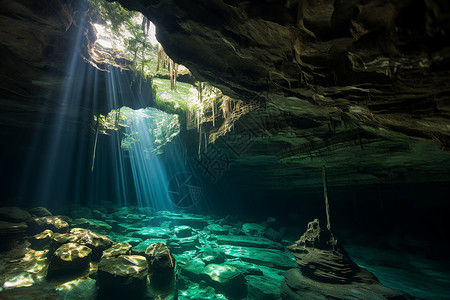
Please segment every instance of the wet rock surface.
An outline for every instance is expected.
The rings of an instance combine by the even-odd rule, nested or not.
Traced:
[[[2,241],[0,245],[0,250],[7,250],[11,249],[14,245],[14,243],[22,237],[25,233],[28,227],[25,223],[21,222],[21,223],[10,222],[0,221],[0,237]]]
[[[9,207],[0,207],[0,221],[13,222],[25,222],[31,218],[31,214],[25,210],[21,209],[17,207],[11,207],[13,206]]]
[[[145,257],[136,255],[121,255],[117,257],[103,257],[99,263],[97,283],[102,292],[109,295],[113,295],[118,292],[121,294],[124,293],[129,293],[141,295],[145,292],[146,278],[148,271],[148,265]]]
[[[33,218],[28,222],[29,230],[31,234],[35,234],[43,231],[48,229],[56,233],[66,233],[69,229],[69,224],[62,217],[58,216],[46,216],[44,217],[39,217]]]
[[[53,232],[51,230],[47,229],[40,233],[30,237],[27,239],[30,243],[30,248],[37,250],[41,250],[45,248],[49,248],[51,245],[53,236]]]
[[[370,299],[371,295],[409,298],[406,294],[394,290],[380,284],[375,276],[356,265],[337,242],[332,241],[332,234],[318,221],[311,222],[305,234],[288,249],[280,242],[264,237],[269,227],[285,240],[291,232],[299,229],[279,230],[280,226],[270,227],[270,222],[233,222],[230,218],[216,219],[206,216],[202,222],[197,221],[203,216],[185,213],[157,212],[137,207],[107,208],[111,214],[104,222],[114,226],[108,237],[84,228],[72,228],[68,233],[56,233],[46,230],[28,238],[28,242],[15,257],[9,255],[8,263],[0,264],[0,284],[6,292],[16,290],[20,294],[23,287],[33,285],[47,287],[53,283],[52,289],[60,296],[75,297],[83,295],[84,299],[109,299],[118,295],[138,299],[170,298],[177,294],[179,299],[302,299],[319,297]],[[139,227],[131,223],[125,223],[121,211],[142,216],[150,226]],[[153,234],[162,232],[167,239],[146,238],[135,240],[132,236],[150,228]],[[242,224],[252,224],[252,228],[264,229],[253,236],[245,235],[242,229]],[[195,239],[195,247],[181,247],[179,241]],[[133,245],[121,241],[127,239],[141,243]],[[159,226],[154,222],[154,218],[164,221]],[[179,221],[185,216],[188,222]],[[179,225],[187,222],[192,225]],[[219,227],[211,225],[226,224]]]
[[[40,206],[41,207],[36,207],[29,210],[29,214],[30,212],[33,216],[38,217],[52,216],[53,215],[47,208]]]
[[[79,244],[73,243],[67,243],[58,248],[53,254],[48,268],[48,276],[49,278],[57,276],[72,276],[81,273],[86,272],[89,268],[91,258],[92,250],[88,247]]]
[[[281,293],[283,299],[314,299],[327,298],[350,299],[366,299],[370,298],[389,299],[393,298],[400,299],[413,299],[410,295],[387,287],[382,285],[374,275],[365,269],[355,264],[345,250],[326,227],[317,219],[308,224],[307,230],[296,243],[288,247],[296,257],[299,268],[294,268],[284,273],[285,279],[282,284]]]
[[[58,245],[64,244],[70,242],[74,242],[83,245],[87,246],[93,250],[92,257],[93,260],[98,261],[102,255],[103,251],[111,247],[113,243],[107,236],[103,235],[97,234],[89,230],[80,228],[72,228],[68,233],[62,234],[54,234],[52,238],[55,244]]]
[[[149,269],[148,280],[150,286],[155,295],[165,294],[169,294],[173,292],[176,286],[175,265],[176,262],[168,247],[163,243],[156,243],[151,245],[147,248],[145,252],[145,256],[148,262]]]

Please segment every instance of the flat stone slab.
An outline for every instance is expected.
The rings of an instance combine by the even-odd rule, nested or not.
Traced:
[[[140,238],[138,238],[122,235],[108,235],[109,238],[114,241],[118,243],[120,243],[124,242],[128,243],[132,246],[135,246],[143,242],[144,241]]]
[[[100,220],[95,219],[79,218],[72,221],[71,227],[76,227],[81,228],[88,229],[97,233],[102,234],[107,234],[112,230],[112,226],[105,222]]]
[[[228,236],[224,235],[217,236],[217,241],[219,245],[227,245],[238,246],[249,247],[260,248],[271,249],[282,250],[285,248],[280,244],[263,237],[254,237],[250,236],[232,235]]]
[[[169,212],[159,212],[159,216],[151,217],[150,224],[158,225],[165,221],[170,221],[176,226],[184,225],[189,226],[196,229],[202,229],[208,225],[208,219],[203,216],[199,216],[188,214],[175,213]]]
[[[142,238],[143,240],[148,239],[165,239],[170,238],[170,231],[167,230],[159,227],[146,227],[138,231],[132,233],[131,236],[139,238]]]
[[[272,268],[287,270],[298,266],[295,260],[295,258],[291,253],[273,249],[264,249],[248,247],[232,246],[221,246],[221,248],[227,257],[234,258],[239,258],[245,261],[260,265],[266,266]]]
[[[164,243],[168,242],[167,241],[166,239],[148,239],[144,241],[133,247],[132,248],[132,253],[135,254],[144,255],[146,250],[150,245],[161,242]]]
[[[250,299],[278,300],[281,300],[281,293],[280,289],[281,285],[281,281],[275,281],[271,278],[260,276],[249,275],[245,277],[247,283],[248,289],[248,293],[247,298]]]
[[[236,268],[232,266],[225,264],[208,264],[202,271],[200,275],[203,280],[204,280],[217,291],[225,294],[230,296],[234,299],[241,299],[246,296],[247,292],[247,288],[245,279],[242,273]]]

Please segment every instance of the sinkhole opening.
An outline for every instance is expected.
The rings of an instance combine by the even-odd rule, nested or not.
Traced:
[[[125,106],[120,108],[112,110],[106,115],[99,114],[93,117],[92,126],[94,131],[98,134],[110,135],[112,132],[116,132],[120,137],[120,146],[122,150],[131,153],[141,150],[143,154],[148,156],[152,153],[161,154],[165,145],[170,142],[180,131],[180,125],[178,115],[165,112],[156,108],[150,107],[134,110]]]

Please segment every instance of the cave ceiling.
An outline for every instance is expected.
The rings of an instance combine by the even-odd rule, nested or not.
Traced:
[[[330,170],[330,183],[341,185],[390,181],[446,181],[450,179],[450,63],[450,4],[443,0],[360,1],[344,0],[307,1],[159,0],[119,0],[125,8],[141,12],[156,25],[158,39],[172,60],[188,67],[197,80],[210,82],[228,96],[259,104],[259,108],[249,113],[236,122],[236,128],[214,146],[231,157],[231,165],[226,167],[229,175],[252,171],[255,175],[244,184],[266,186],[275,180],[287,188],[320,184],[321,165],[326,165]],[[37,2],[25,1],[2,1],[0,16],[1,83],[0,87],[2,123],[12,129],[37,126],[34,116],[43,111],[51,114],[56,89],[64,77],[68,58],[82,11],[79,1],[46,0]],[[84,34],[86,48],[94,29],[87,24]],[[83,118],[89,118],[89,111],[87,107]],[[89,56],[81,50],[81,56]]]

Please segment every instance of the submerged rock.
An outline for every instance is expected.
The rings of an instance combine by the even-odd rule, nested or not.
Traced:
[[[164,243],[157,243],[151,245],[146,249],[145,253],[148,263],[149,268],[148,277],[149,285],[156,295],[162,294],[166,294],[170,293],[174,291],[176,286],[175,267],[175,259],[167,247]]]
[[[201,273],[201,277],[211,286],[217,291],[228,295],[233,298],[240,299],[244,298],[247,294],[247,288],[244,276],[237,268],[224,264],[209,264],[203,269]]]
[[[29,210],[29,211],[33,216],[38,217],[52,216],[53,215],[47,208],[40,206],[41,207],[36,207]]]
[[[193,258],[192,256],[188,255],[178,255],[177,258],[177,264],[180,269],[182,275],[186,276],[188,278],[192,281],[197,281],[198,283],[201,279],[201,274],[206,264],[200,259],[198,258]]]
[[[287,270],[291,268],[295,268],[297,265],[294,256],[290,253],[278,250],[272,249],[263,249],[250,247],[230,246],[221,246],[220,248],[223,250],[227,257],[232,258],[238,258],[244,261],[277,269]]]
[[[332,233],[317,219],[308,224],[307,230],[296,243],[288,247],[296,257],[299,268],[291,269],[285,273],[281,291],[283,299],[326,299],[330,298],[345,299],[412,299],[408,294],[383,286],[372,273],[355,264],[342,246],[337,242]]]
[[[157,243],[165,243],[168,241],[165,239],[148,239],[132,247],[132,253],[138,255],[145,255],[145,252],[150,245]]]
[[[31,217],[30,213],[24,210],[17,207],[9,206],[5,207],[0,207],[0,221],[13,222],[24,222],[28,221]]]
[[[89,270],[89,262],[90,264],[92,250],[88,247],[75,243],[67,243],[58,248],[54,253],[51,259],[48,269],[48,277],[52,277],[62,275],[68,275],[68,276],[85,272],[85,271]]]
[[[103,235],[97,234],[89,230],[80,228],[72,228],[69,233],[63,234],[54,234],[52,240],[57,245],[61,245],[70,242],[75,242],[79,244],[87,246],[93,250],[92,257],[93,260],[98,261],[102,255],[103,251],[111,247],[112,246],[112,242],[108,237]]]
[[[258,276],[250,275],[245,277],[247,282],[248,290],[248,294],[247,298],[250,299],[273,300],[281,300],[280,287],[280,283],[275,281],[271,278],[269,278],[262,276]]]
[[[24,234],[28,227],[25,223],[21,222],[22,223],[16,223],[10,222],[0,221],[0,251],[10,250],[14,245],[14,242],[21,238]]]
[[[202,230],[206,226],[208,225],[208,220],[206,216],[201,216],[184,213],[176,213],[164,211],[156,213],[159,215],[151,218],[151,223],[156,225],[166,221],[169,221],[176,226],[184,225],[189,226],[193,228]]]
[[[81,228],[88,229],[97,233],[102,234],[107,234],[112,230],[112,226],[103,221],[98,220],[94,219],[79,218],[74,220],[73,219],[72,227],[76,227]]]
[[[125,255],[130,254],[132,246],[130,244],[123,242],[124,243],[119,243],[114,245],[108,249],[103,251],[102,260],[103,258],[116,257],[121,255]]]
[[[197,257],[199,258],[206,264],[212,263],[217,264],[223,263],[225,260],[225,254],[221,250],[217,248],[207,247],[203,247],[203,248],[199,250]]]
[[[60,299],[58,294],[53,287],[42,284],[38,284],[29,286],[12,289],[5,290],[0,292],[0,299],[5,300],[40,299]]]
[[[34,249],[35,250],[41,250],[47,248],[49,248],[52,242],[53,233],[51,230],[47,229],[40,233],[30,237],[28,237],[28,241],[30,242],[30,248]]]
[[[250,236],[258,237],[263,235],[265,231],[266,227],[262,225],[255,223],[246,223],[242,225],[242,231],[245,235]]]
[[[69,228],[69,224],[62,217],[56,216],[44,216],[46,217],[41,217],[33,218],[28,222],[30,234],[36,234],[48,229],[56,233],[65,233],[67,232]]]
[[[174,228],[175,235],[179,238],[183,238],[190,237],[193,235],[193,231],[191,227],[189,226],[184,225],[182,226],[178,226]]]
[[[136,255],[121,255],[117,257],[106,257],[101,259],[98,268],[98,274],[97,283],[100,289],[100,292],[104,295],[109,295],[115,298],[118,292],[120,296],[127,295],[127,298],[132,299],[139,298],[145,291],[146,281],[146,277],[148,273],[148,265],[145,257]]]
[[[217,236],[217,241],[219,245],[224,245],[241,246],[246,247],[263,248],[281,250],[285,248],[280,244],[272,241],[266,238],[260,237],[245,236],[235,235],[230,236]]]
[[[128,243],[133,247],[143,242],[143,240],[139,238],[136,238],[128,236],[115,234],[109,234],[108,237],[112,240],[117,243],[121,243],[124,242]],[[145,252],[145,249],[144,250]]]
[[[215,224],[211,224],[205,227],[205,231],[206,231],[212,234],[219,235],[228,235],[230,231],[231,226]]]
[[[170,238],[170,231],[167,230],[159,227],[147,227],[132,233],[132,236],[135,237],[144,239],[165,239]]]
[[[197,247],[200,246],[199,239],[197,235],[194,236],[193,236],[182,238],[174,238],[167,240],[167,244],[173,253],[177,253],[177,254],[185,252],[185,251],[196,250]]]

